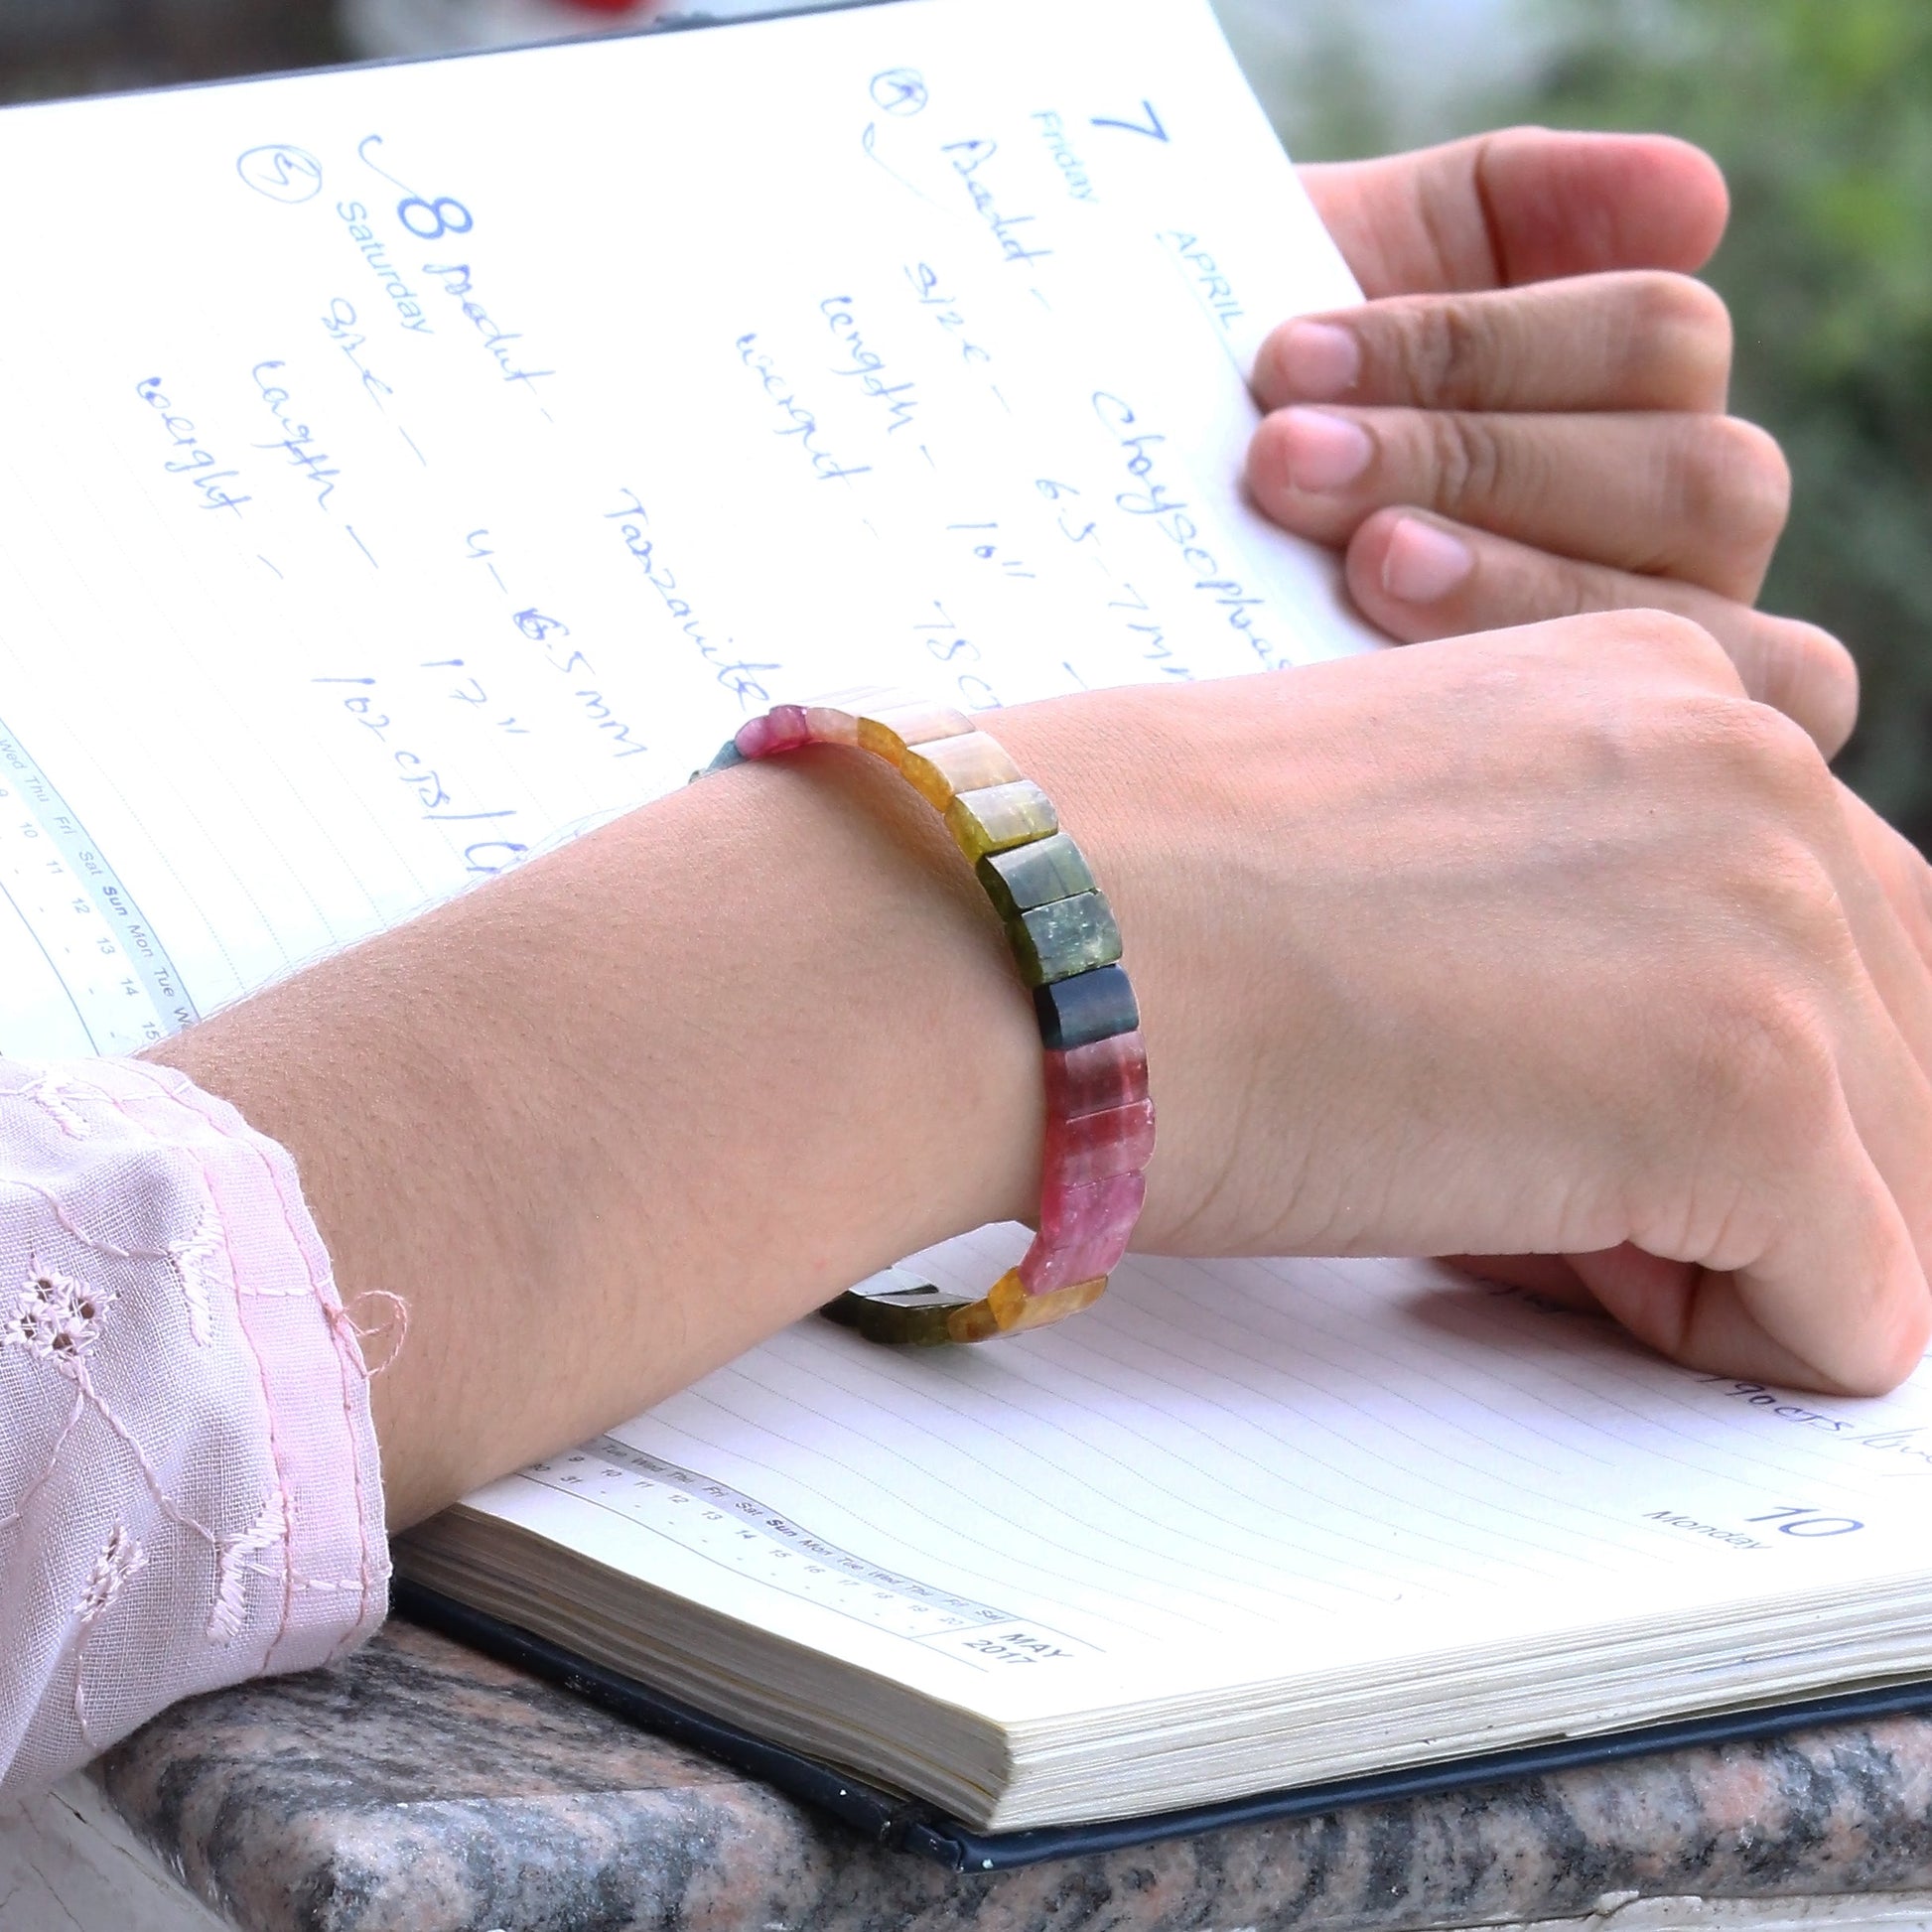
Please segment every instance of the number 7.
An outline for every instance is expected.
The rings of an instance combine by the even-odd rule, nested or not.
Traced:
[[[1167,143],[1170,138],[1151,101],[1144,98],[1141,104],[1146,117],[1145,123],[1127,119],[1104,117],[1091,117],[1091,124],[1096,127],[1111,127],[1133,132]]]

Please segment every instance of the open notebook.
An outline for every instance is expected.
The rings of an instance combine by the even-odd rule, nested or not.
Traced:
[[[1129,1260],[1089,1314],[1016,1342],[959,1351],[884,1351],[824,1322],[806,1322],[609,1436],[483,1492],[402,1542],[401,1575],[768,1737],[926,1799],[982,1831],[1119,1819],[1704,1713],[1776,1705],[1830,1686],[1897,1682],[1932,1667],[1925,1553],[1932,1538],[1932,1377],[1879,1402],[1829,1401],[1699,1374],[1658,1361],[1608,1323],[1415,1262]],[[946,1245],[918,1263],[940,1287],[964,1291],[1018,1257],[1022,1236],[1000,1228]]]
[[[0,489],[0,1051],[47,1057],[127,1050],[682,781],[750,709],[858,680],[923,685],[975,708],[1112,682],[1236,674],[1363,647],[1326,561],[1260,523],[1236,483],[1254,412],[1242,374],[1268,326],[1354,292],[1199,0],[898,0],[817,18],[0,113],[8,256],[36,269],[0,322],[11,394]],[[1932,1669],[1922,1585],[1932,1483],[1932,1409],[1920,1384],[1881,1404],[1822,1403],[1688,1375],[1645,1357],[1603,1325],[1404,1265],[1131,1263],[1099,1310],[1066,1326],[960,1355],[893,1356],[811,1321],[612,1436],[484,1493],[408,1541],[404,1573],[550,1644],[996,1830],[1109,1819]],[[986,1281],[1014,1231],[988,1230],[930,1260],[937,1280]]]

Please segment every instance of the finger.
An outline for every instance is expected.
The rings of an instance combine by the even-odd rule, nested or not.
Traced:
[[[1666,136],[1578,133],[1517,127],[1412,153],[1366,161],[1303,167],[1300,174],[1315,206],[1369,299],[1408,293],[1490,288],[1614,269],[1657,268],[1693,272],[1709,258],[1722,234],[1729,207],[1722,173],[1703,151]]]
[[[1294,320],[1271,334],[1256,357],[1254,388],[1264,408],[1336,400],[1353,404],[1491,411],[1723,410],[1727,392],[1732,346],[1729,314],[1714,290],[1688,276],[1660,271],[1627,271],[1505,290],[1389,298],[1352,310]]]
[[[1702,414],[1530,415],[1332,406],[1280,409],[1264,420],[1250,446],[1247,480],[1258,506],[1284,527],[1338,548],[1371,511],[1390,505],[1418,506],[1538,548],[1636,574],[1673,577],[1747,604],[1755,598],[1787,514],[1790,473],[1774,438],[1735,417]]]
[[[1932,974],[1932,869],[1921,852],[1851,791],[1841,786],[1841,797],[1859,853],[1888,902],[1904,936],[1928,972]]]
[[[1853,1279],[1843,1256],[1828,1257],[1830,1272],[1795,1288],[1788,1273],[1726,1273],[1654,1257],[1632,1246],[1570,1258],[1580,1280],[1605,1311],[1658,1351],[1692,1368],[1787,1387],[1814,1388],[1841,1395],[1877,1395],[1896,1387],[1923,1357],[1928,1320],[1924,1279],[1902,1234],[1882,1187],[1869,1181],[1869,1235],[1862,1230],[1858,1258],[1873,1273]],[[1876,1293],[1865,1292],[1873,1281],[1889,1284]],[[1848,1301],[1838,1299],[1841,1285],[1852,1290]]]
[[[1352,599],[1367,619],[1391,636],[1408,643],[1502,628],[1589,612],[1658,608],[1700,623],[1724,645],[1749,694],[1799,722],[1827,757],[1835,756],[1849,737],[1857,718],[1859,689],[1856,665],[1842,644],[1816,625],[1756,611],[1701,588],[1566,558],[1414,510],[1390,509],[1369,516],[1348,542],[1344,573]]]

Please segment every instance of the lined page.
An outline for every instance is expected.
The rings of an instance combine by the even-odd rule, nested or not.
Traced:
[[[869,679],[925,686],[973,709],[1096,685],[1240,673],[1362,646],[1325,559],[1261,524],[1239,495],[1240,456],[1255,415],[1241,376],[1264,330],[1294,309],[1351,300],[1354,288],[1229,60],[1203,0],[910,0],[844,14],[0,114],[0,161],[33,188],[0,216],[11,258],[63,271],[0,318],[13,388],[0,500],[0,1051],[52,1055],[126,1050],[685,780],[747,712]]]
[[[1608,1323],[1421,1264],[1353,1261],[1196,1263],[1129,1258],[1101,1304],[1078,1320],[975,1350],[888,1351],[814,1317],[610,1436],[471,1500],[606,1563],[737,1617],[1001,1717],[1086,1708],[1109,1683],[1148,1698],[1488,1645],[1525,1645],[1643,1616],[1772,1607],[1921,1574],[1932,1523],[1932,1382],[1925,1373],[1883,1401],[1828,1400],[1698,1374],[1653,1358]],[[943,1287],[970,1288],[1019,1254],[1018,1232],[1003,1228],[950,1244],[917,1264]]]

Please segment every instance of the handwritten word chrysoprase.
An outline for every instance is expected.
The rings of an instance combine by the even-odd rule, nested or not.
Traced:
[[[615,510],[604,512],[605,520],[617,522],[621,540],[670,616],[712,669],[717,682],[736,696],[744,713],[768,706],[771,700],[762,678],[785,667],[779,662],[754,662],[739,655],[731,638],[721,643],[709,636],[694,606],[680,593],[677,577],[663,562],[647,529],[649,516],[634,489],[621,492],[627,501]]]
[[[470,264],[423,264],[423,273],[439,282],[447,295],[459,304],[463,317],[470,322],[498,367],[504,382],[522,387],[533,397],[537,396],[536,384],[555,375],[555,370],[524,367],[519,357],[511,352],[511,345],[524,340],[520,333],[501,329],[486,308],[474,297],[474,278]]]
[[[308,423],[299,420],[291,393],[278,378],[287,365],[279,360],[266,360],[255,365],[251,372],[263,403],[283,433],[280,438],[254,446],[261,451],[282,450],[316,489],[316,506],[326,510],[343,471],[330,467],[333,459],[316,447],[317,436]]]
[[[253,499],[247,495],[234,495],[225,485],[240,479],[240,471],[221,467],[219,458],[201,441],[193,421],[176,411],[168,396],[162,391],[162,377],[146,378],[135,385],[136,393],[159,416],[174,453],[163,465],[166,472],[189,479],[201,494],[203,509],[227,512],[239,518],[242,505]]]
[[[1245,314],[1230,281],[1221,270],[1214,257],[1202,247],[1196,234],[1183,230],[1163,230],[1160,238],[1189,270],[1202,302],[1225,330]]]
[[[1129,402],[1104,390],[1093,394],[1091,406],[1121,448],[1132,486],[1115,493],[1115,505],[1130,515],[1151,518],[1175,547],[1197,593],[1212,599],[1266,669],[1286,668],[1292,660],[1260,630],[1256,613],[1266,613],[1266,600],[1250,591],[1242,581],[1225,573],[1217,556],[1200,542],[1200,528],[1186,501],[1173,497],[1169,483],[1158,475],[1159,451],[1167,436],[1145,428]]]
[[[357,202],[338,203],[336,211],[392,303],[403,328],[419,334],[434,334],[433,329],[419,298],[390,259],[387,245],[370,225],[367,207]]]
[[[894,384],[887,379],[885,358],[865,342],[849,295],[826,298],[819,305],[846,360],[831,365],[832,374],[855,379],[864,394],[881,402],[888,414],[888,435],[910,424],[919,401],[911,378]]]
[[[1067,141],[1061,116],[1052,110],[1039,110],[1032,116],[1062,175],[1069,197],[1090,203],[1097,200],[1093,186],[1082,162]]]
[[[797,439],[816,476],[823,481],[843,481],[870,473],[871,465],[844,465],[821,445],[818,419],[813,411],[798,399],[796,391],[758,344],[756,332],[740,337],[735,344],[743,363],[757,375],[764,391],[785,422],[773,434]]]
[[[992,352],[970,339],[966,318],[952,297],[942,291],[939,273],[927,263],[906,264],[903,271],[922,310],[931,314],[938,327],[957,344],[963,360],[971,365],[992,362]]]
[[[1050,258],[1052,249],[1029,249],[1015,230],[1037,220],[1032,214],[1009,214],[1001,211],[984,172],[998,152],[998,143],[989,139],[974,139],[944,144],[941,150],[964,185],[981,219],[989,226],[1007,262],[1027,263]]]

